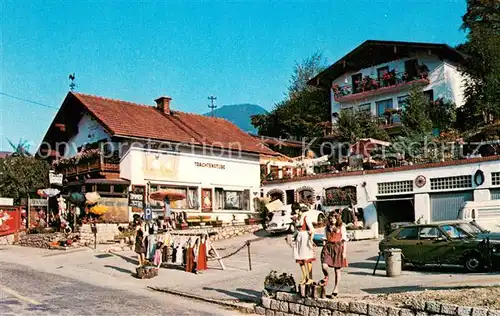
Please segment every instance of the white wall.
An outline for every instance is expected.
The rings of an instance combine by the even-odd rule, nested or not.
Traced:
[[[78,152],[77,148],[85,144],[89,144],[104,139],[110,140],[110,136],[101,125],[88,114],[84,114],[78,124],[78,133],[74,136],[68,140],[69,148],[65,151],[65,156],[68,157],[74,156]]]
[[[442,97],[453,101],[460,107],[463,103],[462,77],[453,64],[440,60],[437,56],[424,53],[420,53],[409,57],[377,65],[354,72],[347,73],[333,81],[333,84],[338,84],[339,86],[352,85],[352,81],[351,76],[360,72],[363,77],[368,76],[377,80],[377,69],[382,67],[389,66],[389,70],[396,69],[396,73],[404,72],[404,62],[407,60],[417,58],[419,64],[426,64],[429,69],[429,84],[421,87],[423,91],[429,90],[433,90],[435,99]],[[401,96],[407,95],[410,90],[410,86],[403,86],[399,91],[367,97],[353,101],[340,103],[335,101],[333,91],[331,95],[332,113],[338,112],[342,109],[351,108],[357,109],[359,105],[370,103],[372,115],[376,115],[376,102],[388,99],[392,99],[393,104],[395,108],[399,108],[397,98]]]
[[[372,174],[349,175],[349,173],[337,174],[332,174],[331,177],[326,177],[318,179],[300,180],[297,178],[281,183],[268,183],[263,186],[264,194],[273,189],[278,189],[284,191],[298,188],[304,186],[310,186],[316,191],[314,195],[319,195],[323,196],[326,188],[332,187],[357,186],[358,206],[364,208],[371,207],[372,201],[376,200],[378,195],[378,183],[410,180],[414,183],[416,176],[423,175],[426,179],[426,184],[421,188],[417,188],[414,184],[413,192],[398,194],[415,194],[415,221],[422,215],[424,220],[430,221],[430,205],[429,194],[431,191],[430,178],[448,177],[462,175],[474,175],[477,170],[483,170],[486,180],[479,188],[473,181],[473,185],[472,189],[476,190],[474,197],[483,200],[487,198],[485,191],[489,192],[489,188],[492,188],[491,173],[500,171],[500,160],[468,164],[448,166],[436,168],[419,169],[402,171],[372,173]],[[432,193],[455,191],[460,191],[465,189],[456,189],[452,190],[432,190]],[[397,194],[381,194],[384,195],[399,195]],[[362,185],[366,182],[365,186]]]
[[[453,97],[449,99],[454,101],[457,107],[461,107],[464,103],[464,84],[465,78],[460,72],[457,68],[457,66],[449,62],[445,62],[445,72],[446,80],[451,90],[452,96]]]
[[[185,153],[171,153],[163,151],[150,150],[150,151],[137,148],[133,148],[129,152],[121,161],[120,166],[120,177],[128,179],[135,185],[145,185],[148,181],[161,184],[162,182],[186,184],[196,184],[209,187],[224,186],[252,188],[258,193],[260,182],[260,171],[259,158],[240,160],[227,158],[196,155]],[[148,164],[147,160],[157,158],[157,157],[164,163],[169,165],[163,173],[159,172],[155,174],[146,170]],[[223,165],[224,169],[197,166],[196,163],[208,163],[212,164]]]

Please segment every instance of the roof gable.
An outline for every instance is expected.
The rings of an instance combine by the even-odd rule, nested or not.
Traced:
[[[446,44],[413,42],[391,41],[367,40],[361,44],[323,71],[308,81],[308,85],[329,88],[330,82],[343,75],[348,72],[357,71],[361,69],[406,57],[412,52],[424,50],[428,50],[431,53],[439,56],[462,64],[467,56]]]
[[[223,119],[176,111],[171,111],[171,114],[165,114],[156,109],[156,107],[79,93],[71,92],[67,95],[76,97],[80,102],[103,126],[112,136],[133,137],[163,141],[179,142],[189,144],[211,146],[226,149],[241,150],[247,152],[271,155],[278,154],[228,121]]]

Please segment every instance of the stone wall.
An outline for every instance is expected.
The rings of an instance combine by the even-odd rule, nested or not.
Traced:
[[[239,224],[241,225],[231,225],[220,227],[202,227],[190,228],[186,230],[177,230],[173,232],[177,235],[187,234],[185,235],[193,234],[197,234],[207,232],[210,234],[210,239],[212,242],[218,240],[229,239],[234,237],[241,236],[246,234],[253,233],[262,229],[262,225],[258,224],[252,225]]]
[[[105,243],[114,240],[115,236],[119,235],[119,229],[118,231],[119,225],[117,224],[110,224],[100,223],[96,224],[97,230],[97,236],[96,234],[97,243]],[[80,239],[82,243],[89,245],[94,244],[94,235],[92,232],[90,224],[84,224],[79,227]]]
[[[273,296],[266,296],[262,297],[261,305],[255,307],[255,313],[259,315],[274,316],[290,316],[294,315],[309,316],[342,316],[346,315],[351,316],[361,315],[376,316],[483,316],[500,316],[500,311],[476,307],[469,307],[443,303],[432,301],[409,301],[405,307],[400,307],[388,306],[369,302],[325,299],[301,298],[299,295],[287,293],[278,293]]]
[[[14,234],[8,234],[10,235],[0,236],[0,245],[10,245],[14,244],[15,239]]]
[[[29,234],[23,233],[19,235],[19,239],[15,244],[22,246],[38,248],[43,248],[50,249],[50,243],[54,241],[59,241],[71,239],[78,238],[78,234],[68,234],[57,232],[55,233],[43,233]],[[71,247],[79,247],[81,246],[80,242],[76,242],[71,245]]]

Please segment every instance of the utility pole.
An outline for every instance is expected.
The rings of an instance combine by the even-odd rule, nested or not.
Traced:
[[[215,105],[214,104],[214,100],[217,100],[217,97],[211,96],[210,96],[207,98],[211,101],[211,105],[208,105],[208,106],[211,110],[211,116],[214,117],[214,109],[218,107]]]

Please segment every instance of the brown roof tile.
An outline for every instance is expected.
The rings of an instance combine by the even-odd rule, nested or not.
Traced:
[[[135,137],[200,145],[204,145],[227,149],[236,149],[241,148],[241,151],[271,155],[278,154],[262,143],[240,129],[230,122],[224,119],[176,111],[172,111],[170,115],[160,112],[156,107],[79,93],[70,92],[82,103],[95,118],[99,120],[109,132],[116,136]]]

